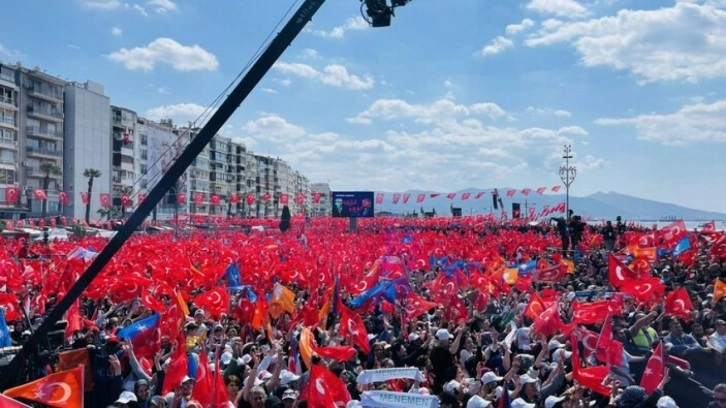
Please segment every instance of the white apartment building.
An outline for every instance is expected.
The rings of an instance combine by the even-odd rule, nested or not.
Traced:
[[[329,216],[332,214],[331,191],[330,187],[328,183],[313,183],[311,186],[311,197],[317,193],[320,194],[320,199],[318,203],[313,203],[312,198],[310,202],[311,210],[312,215],[317,216]]]

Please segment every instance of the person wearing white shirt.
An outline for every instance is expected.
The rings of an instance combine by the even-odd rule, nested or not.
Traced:
[[[709,336],[709,344],[720,353],[723,355],[726,351],[726,321],[719,319],[715,321],[715,332]]]

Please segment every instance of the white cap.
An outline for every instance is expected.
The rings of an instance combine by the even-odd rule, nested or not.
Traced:
[[[299,380],[301,376],[294,374],[294,373],[287,370],[282,370],[280,374],[280,384],[285,385]]]
[[[423,395],[431,395],[431,391],[427,388],[426,387],[422,387],[418,389],[418,394]]]
[[[266,370],[262,370],[258,375],[258,378],[264,381],[269,380],[273,375],[273,374]]]
[[[180,383],[181,384],[183,384],[189,381],[193,381],[195,379],[187,375],[183,377]]]
[[[557,397],[555,396],[551,395],[546,398],[545,403],[545,408],[552,408],[558,403],[566,399],[568,397],[564,396]]]
[[[522,384],[533,383],[537,382],[537,379],[532,377],[527,374],[524,374],[519,377]]]
[[[493,372],[490,371],[485,373],[484,374],[481,378],[482,384],[486,385],[492,382],[497,382],[503,380],[503,377],[498,376]]]
[[[263,383],[263,381],[256,377],[254,377],[253,384],[255,386],[262,385]],[[244,380],[243,382],[243,386],[247,386],[246,385],[248,381],[252,376],[248,375]]]
[[[413,342],[419,339],[420,337],[417,333],[413,332],[409,334],[408,339],[409,342]]]
[[[220,360],[223,365],[225,365],[229,364],[233,357],[232,353],[226,352],[225,352],[221,354]]]
[[[517,398],[511,402],[511,408],[535,408],[536,405],[533,403],[528,403],[521,398]]]
[[[252,362],[252,357],[248,354],[246,354],[241,357],[242,364],[248,364],[251,360]]]
[[[456,390],[460,387],[461,384],[455,380],[451,380],[443,386],[444,391],[447,391],[452,392]]]
[[[572,355],[572,352],[568,351],[564,349],[557,349],[552,355],[552,358],[555,363],[562,361],[569,359]]]
[[[446,329],[440,329],[436,331],[436,336],[439,341],[448,340],[452,339],[455,337]]]
[[[484,408],[489,407],[491,406],[491,402],[482,398],[482,397],[478,396],[474,396],[469,399],[467,403],[466,408]]]
[[[116,403],[127,404],[130,402],[137,402],[137,398],[135,394],[133,392],[127,391],[123,391],[115,402]]]
[[[548,347],[550,351],[554,351],[553,350],[565,347],[565,344],[560,343],[560,342],[555,339],[553,339],[548,343]]]
[[[678,406],[672,398],[668,396],[662,396],[657,402],[656,407],[659,408],[678,408]]]
[[[289,389],[283,392],[281,400],[283,400],[282,401],[291,399],[293,400],[297,400],[297,393],[295,390]]]

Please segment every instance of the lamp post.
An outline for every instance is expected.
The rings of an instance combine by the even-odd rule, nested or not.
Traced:
[[[570,220],[569,219],[569,187],[574,181],[577,172],[575,166],[569,166],[569,160],[573,158],[572,153],[571,145],[564,145],[564,156],[561,158],[565,159],[565,164],[559,168],[559,174],[562,181],[566,188],[566,219]]]

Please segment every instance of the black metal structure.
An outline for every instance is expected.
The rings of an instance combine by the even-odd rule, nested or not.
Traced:
[[[141,204],[131,215],[128,220],[108,243],[66,295],[52,310],[43,322],[36,330],[25,345],[7,366],[3,367],[0,373],[0,391],[35,379],[31,369],[40,363],[41,354],[38,346],[43,344],[50,331],[74,302],[90,284],[128,239],[137,229],[197,156],[226,122],[311,19],[326,0],[305,0],[292,17],[251,67],[214,114],[171,166]]]

